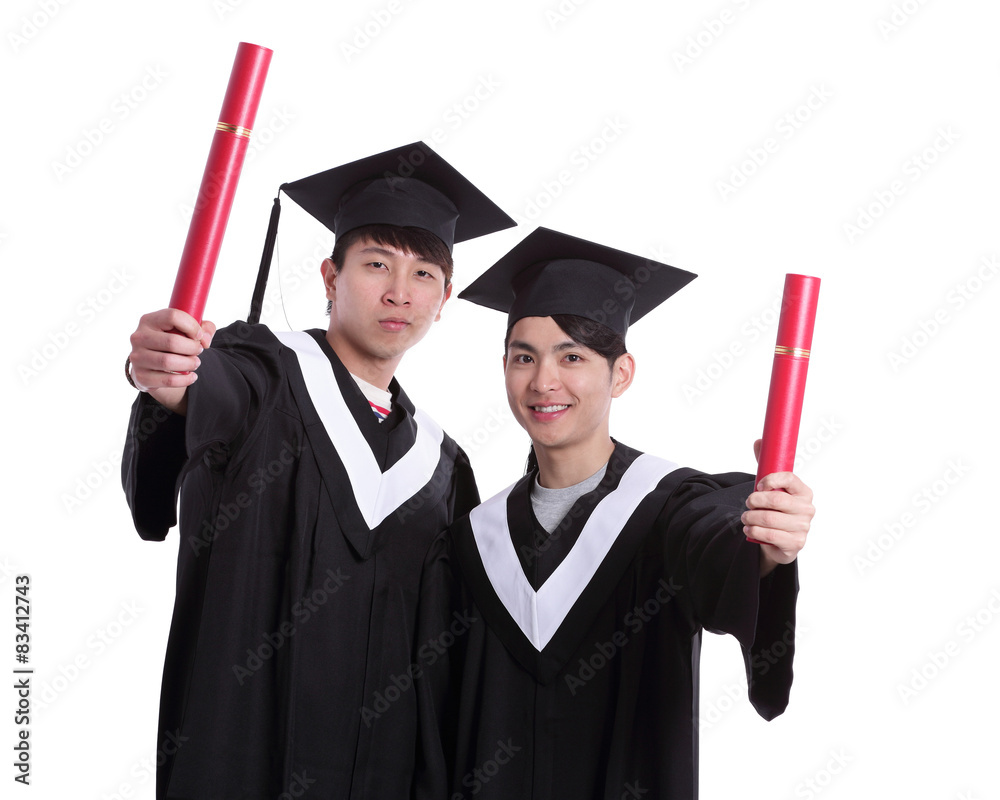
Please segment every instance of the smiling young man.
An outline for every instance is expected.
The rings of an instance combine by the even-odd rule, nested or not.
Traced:
[[[513,225],[513,221],[422,142],[339,167],[281,187],[285,193],[336,233],[335,249],[321,267],[331,319],[327,330],[273,333],[266,326],[239,322],[218,331],[173,308],[145,315],[133,335],[129,370],[141,394],[134,405],[123,462],[123,482],[137,530],[144,539],[162,540],[175,522],[178,491],[180,528],[176,597],[161,690],[157,798],[261,800],[306,794],[311,798],[406,798],[412,773],[416,717],[415,693],[400,688],[410,666],[421,560],[434,536],[479,500],[466,456],[435,422],[415,407],[392,376],[404,355],[427,334],[451,293],[452,244]],[[267,241],[274,242],[276,214]]]
[[[509,314],[503,371],[510,408],[533,442],[527,475],[453,525],[430,549],[422,583],[419,641],[429,640],[458,613],[473,621],[442,657],[426,665],[420,683],[421,745],[415,790],[418,797],[532,798],[590,800],[645,796],[666,800],[690,800],[697,795],[698,672],[702,630],[734,634],[743,649],[752,705],[768,720],[785,710],[790,687],[797,586],[796,560],[814,515],[811,491],[792,472],[767,475],[757,487],[748,473],[709,475],[641,452],[610,438],[610,406],[632,383],[636,365],[623,340],[628,326],[693,279],[693,274],[553,231],[537,229],[467,289],[461,296]]]

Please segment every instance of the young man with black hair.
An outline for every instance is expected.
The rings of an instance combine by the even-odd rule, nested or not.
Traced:
[[[461,294],[464,298],[509,313],[503,368],[509,405],[533,444],[527,475],[453,525],[430,549],[421,586],[420,641],[430,640],[457,612],[475,620],[442,657],[427,665],[420,683],[421,741],[415,796],[581,800],[608,800],[631,796],[691,800],[697,796],[698,671],[702,630],[735,635],[744,653],[751,703],[768,720],[785,710],[790,686],[797,587],[796,559],[813,517],[812,492],[792,473],[771,474],[755,486],[751,474],[708,475],[635,450],[610,438],[610,404],[631,385],[636,365],[623,340],[628,326],[694,278],[692,274],[545,229],[536,230]],[[759,656],[781,641],[784,655],[759,668]]]
[[[276,333],[261,325],[238,322],[220,330],[173,308],[144,316],[132,338],[129,379],[142,391],[133,408],[123,463],[123,482],[137,530],[144,539],[162,540],[176,521],[176,496],[180,494],[180,538],[176,597],[161,691],[157,798],[264,800],[306,794],[309,798],[406,798],[412,778],[416,705],[410,669],[420,565],[431,539],[479,500],[467,457],[433,420],[414,407],[393,376],[404,354],[425,336],[451,294],[452,244],[514,224],[493,203],[421,142],[281,186],[285,193],[335,232],[338,244],[321,268],[330,311],[328,330]]]

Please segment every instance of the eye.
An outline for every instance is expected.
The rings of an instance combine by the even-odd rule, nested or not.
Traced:
[[[433,273],[426,270],[419,270],[415,273],[418,278],[424,279],[431,279],[431,280],[435,279],[435,275]]]
[[[583,361],[583,358],[577,354],[569,353],[564,358],[571,363],[579,363]]]
[[[532,363],[532,359],[530,355],[524,354],[523,353],[513,356],[512,361],[516,364],[528,364]]]
[[[379,269],[386,268],[386,265],[382,262],[376,261],[368,262],[368,265],[374,267],[375,269]]]

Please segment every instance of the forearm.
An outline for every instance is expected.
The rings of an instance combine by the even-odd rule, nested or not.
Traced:
[[[760,545],[760,577],[764,578],[770,574],[778,566],[779,562],[773,558],[770,552],[771,548],[767,545]]]

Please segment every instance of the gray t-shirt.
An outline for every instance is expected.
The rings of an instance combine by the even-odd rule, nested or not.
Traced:
[[[584,481],[568,487],[557,489],[550,489],[542,487],[538,482],[537,477],[532,487],[531,494],[532,507],[537,520],[548,533],[552,533],[579,497],[595,489],[606,473],[607,462],[598,471]]]

